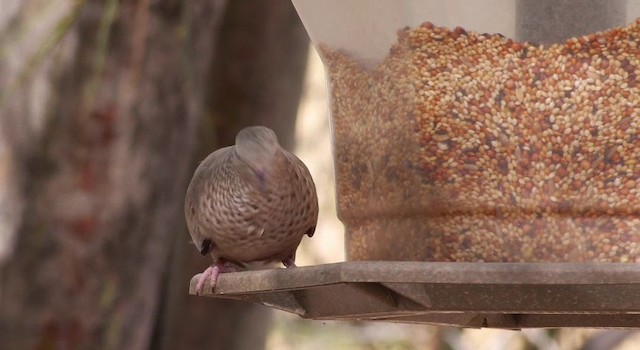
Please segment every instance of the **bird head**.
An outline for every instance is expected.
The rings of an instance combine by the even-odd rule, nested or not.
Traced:
[[[269,128],[262,126],[253,126],[242,129],[237,135],[235,142],[236,151],[239,158],[246,162],[256,175],[263,184],[266,171],[273,162],[274,157],[280,149],[276,134]]]

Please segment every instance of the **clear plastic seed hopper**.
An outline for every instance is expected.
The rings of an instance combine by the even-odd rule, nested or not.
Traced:
[[[543,327],[640,327],[640,68],[640,1],[532,0],[505,1],[425,0],[292,0],[324,63],[329,87],[339,217],[345,225],[348,262],[316,267],[230,274],[222,277],[214,295],[253,301],[317,319],[359,319],[504,328]]]

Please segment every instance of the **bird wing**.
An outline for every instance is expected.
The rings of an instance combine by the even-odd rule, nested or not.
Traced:
[[[301,187],[297,190],[306,192],[305,198],[308,198],[309,202],[308,201],[309,208],[308,219],[309,225],[304,234],[311,238],[314,235],[318,218],[319,207],[316,188],[312,177],[306,165],[296,155],[285,150],[284,152],[291,164],[291,171],[295,172],[298,178],[304,180],[299,183]]]

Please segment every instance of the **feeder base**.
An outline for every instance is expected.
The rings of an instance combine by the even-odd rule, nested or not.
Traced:
[[[500,328],[504,329],[578,327],[617,328],[640,328],[640,264],[591,263],[458,263],[416,262],[376,262],[348,262],[296,268],[236,272],[221,274],[214,293],[206,288],[203,296],[243,300],[294,313],[306,319],[330,320],[352,320],[431,324],[478,328]],[[195,275],[190,282],[190,294],[194,294],[199,275]]]

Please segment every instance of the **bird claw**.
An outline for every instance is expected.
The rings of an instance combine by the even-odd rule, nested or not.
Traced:
[[[212,293],[217,283],[218,278],[221,273],[233,272],[237,272],[237,267],[224,260],[220,259],[207,268],[201,275],[196,286],[196,295],[201,296],[203,293],[204,289],[207,279],[211,280],[210,281],[211,289]]]
[[[217,283],[218,277],[221,271],[220,265],[217,263],[215,263],[210,266],[201,274],[196,286],[196,295],[201,296],[203,293],[205,284],[207,280],[210,280],[211,291],[213,291]]]

